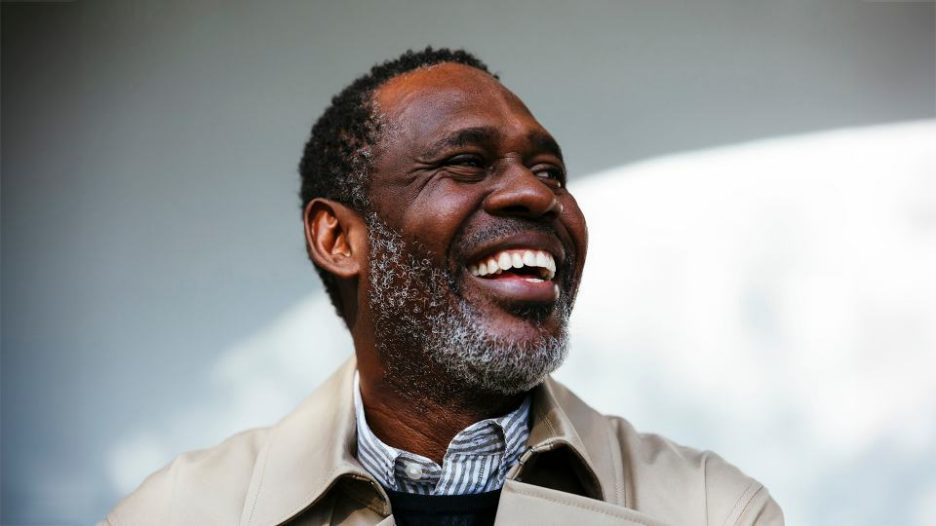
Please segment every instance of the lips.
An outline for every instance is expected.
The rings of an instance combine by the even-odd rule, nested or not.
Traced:
[[[553,304],[560,298],[560,288],[556,282],[557,268],[561,266],[566,255],[560,242],[553,236],[540,232],[528,232],[530,231],[486,244],[474,253],[480,255],[466,258],[470,282],[486,295],[496,302],[508,307],[519,304]]]
[[[555,258],[548,251],[532,248],[502,250],[484,258],[476,264],[469,265],[468,269],[473,276],[491,279],[501,275],[506,272],[517,274],[526,277],[530,280],[550,281],[555,277],[556,269]]]

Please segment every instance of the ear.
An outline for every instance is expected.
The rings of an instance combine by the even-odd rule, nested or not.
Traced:
[[[367,257],[367,231],[363,220],[359,214],[350,208],[336,201],[322,198],[316,198],[309,202],[305,208],[303,217],[304,221],[307,250],[310,258],[318,265],[337,277],[346,279],[356,277],[360,274]]]

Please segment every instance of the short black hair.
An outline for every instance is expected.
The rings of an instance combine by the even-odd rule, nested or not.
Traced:
[[[373,66],[369,72],[359,77],[337,94],[313,126],[299,165],[301,182],[300,195],[302,210],[313,199],[320,197],[340,202],[363,214],[369,212],[368,191],[368,172],[371,166],[373,150],[379,139],[380,124],[373,102],[373,96],[376,89],[395,77],[414,70],[442,63],[457,63],[478,69],[497,78],[480,59],[465,50],[427,47],[420,51],[408,50],[398,57]],[[316,269],[339,315],[343,316],[335,277],[316,264]]]

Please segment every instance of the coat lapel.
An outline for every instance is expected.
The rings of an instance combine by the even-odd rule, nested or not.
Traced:
[[[621,471],[622,462],[620,449],[604,416],[596,412],[564,387],[550,377],[533,391],[532,426],[528,444],[531,448],[521,460],[522,464],[531,463],[532,457],[561,448],[569,449],[569,468],[580,478],[586,496],[622,506],[629,506],[624,480]],[[532,474],[522,466],[515,467],[513,479],[523,480]]]
[[[594,526],[667,526],[666,524],[646,515],[628,508],[593,499],[512,480],[508,480],[503,487],[499,503],[495,526],[501,526],[521,524],[536,524],[540,526],[576,524]]]

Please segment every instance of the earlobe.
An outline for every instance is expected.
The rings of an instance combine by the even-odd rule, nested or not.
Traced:
[[[306,244],[309,257],[318,265],[337,277],[346,279],[358,276],[361,270],[366,248],[366,230],[359,214],[341,203],[329,199],[317,198],[309,202],[305,208],[303,217],[305,226]]]

